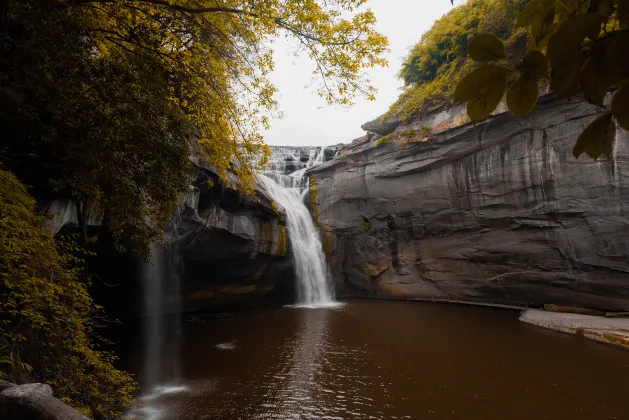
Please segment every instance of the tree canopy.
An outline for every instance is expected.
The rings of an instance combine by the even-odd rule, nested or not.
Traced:
[[[4,11],[0,44],[0,121],[6,130],[0,155],[3,163],[31,187],[39,200],[62,196],[75,199],[81,213],[100,213],[122,249],[127,243],[140,250],[159,237],[175,203],[187,186],[188,155],[192,149],[223,176],[232,171],[238,175],[244,191],[249,192],[256,167],[265,163],[266,150],[261,133],[276,110],[275,88],[267,79],[273,68],[272,40],[280,34],[290,35],[313,61],[318,94],[329,103],[350,104],[357,94],[373,99],[374,90],[366,76],[365,68],[387,65],[381,54],[387,49],[387,39],[374,31],[374,13],[360,8],[366,0],[260,0],[189,1],[185,0],[29,0],[8,3]]]

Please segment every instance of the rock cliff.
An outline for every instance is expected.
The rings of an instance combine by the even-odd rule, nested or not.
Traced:
[[[595,161],[585,155],[577,159],[571,154],[577,136],[600,110],[579,99],[557,100],[545,95],[529,117],[517,118],[501,110],[485,122],[474,126],[466,122],[465,109],[459,106],[437,109],[409,123],[387,128],[385,138],[373,132],[343,148],[335,158],[310,170],[312,211],[321,228],[324,245],[338,293],[406,298],[421,297],[442,297],[477,298],[535,304],[553,303],[616,310],[629,310],[629,134],[620,130],[612,156]]]
[[[285,216],[259,186],[255,185],[255,195],[250,197],[243,196],[236,190],[219,180],[214,172],[206,168],[199,171],[175,223],[177,232],[168,239],[176,246],[183,257],[185,270],[181,296],[184,310],[192,310],[257,300],[274,294],[283,295],[291,294],[293,289],[292,259],[289,252],[285,226]]]
[[[164,311],[176,310],[174,305],[179,294],[181,309],[186,311],[217,308],[269,299],[291,300],[294,292],[294,278],[285,227],[285,216],[260,186],[255,184],[253,196],[244,196],[235,188],[236,178],[224,183],[211,168],[193,159],[196,169],[184,201],[175,212],[166,236],[166,267],[161,269],[173,271],[162,275],[177,275],[181,279],[179,292],[169,290],[170,296],[164,304]],[[119,317],[140,316],[142,296],[140,281],[142,265],[135,255],[117,253],[101,224],[101,216],[91,214],[88,220],[89,230],[101,239],[93,246],[97,256],[88,260],[88,272],[96,277],[92,292],[108,311]],[[76,229],[78,221],[74,202],[67,200],[57,200],[46,207],[48,218],[46,228],[54,233]]]

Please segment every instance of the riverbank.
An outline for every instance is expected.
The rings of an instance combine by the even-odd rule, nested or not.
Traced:
[[[586,338],[629,350],[629,318],[613,318],[572,313],[551,312],[535,309],[528,309],[523,311],[521,316],[520,321],[537,326],[576,335],[581,335]]]

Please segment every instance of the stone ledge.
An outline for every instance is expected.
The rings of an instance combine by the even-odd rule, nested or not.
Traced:
[[[551,312],[533,309],[529,309],[522,312],[520,321],[533,325],[575,335],[581,335],[588,339],[611,345],[629,350],[629,319],[613,318],[609,318],[602,316],[595,316],[571,313]]]

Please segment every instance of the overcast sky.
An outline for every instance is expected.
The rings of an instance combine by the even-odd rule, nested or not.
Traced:
[[[434,21],[449,11],[452,7],[449,0],[368,0],[367,5],[376,15],[378,31],[388,37],[390,44],[390,51],[387,56],[389,67],[384,69],[372,69],[368,74],[378,91],[376,101],[371,102],[361,98],[356,100],[356,104],[349,110],[339,107],[330,107],[314,93],[315,87],[307,87],[312,79],[313,65],[306,55],[297,59],[286,53],[291,50],[291,44],[282,39],[275,42],[275,53],[276,67],[271,79],[279,90],[279,103],[284,115],[284,119],[274,119],[270,130],[264,133],[266,142],[271,145],[328,145],[348,142],[363,135],[360,125],[383,114],[397,98],[403,83],[396,76],[408,51],[432,25]],[[455,4],[463,2],[455,0]]]

